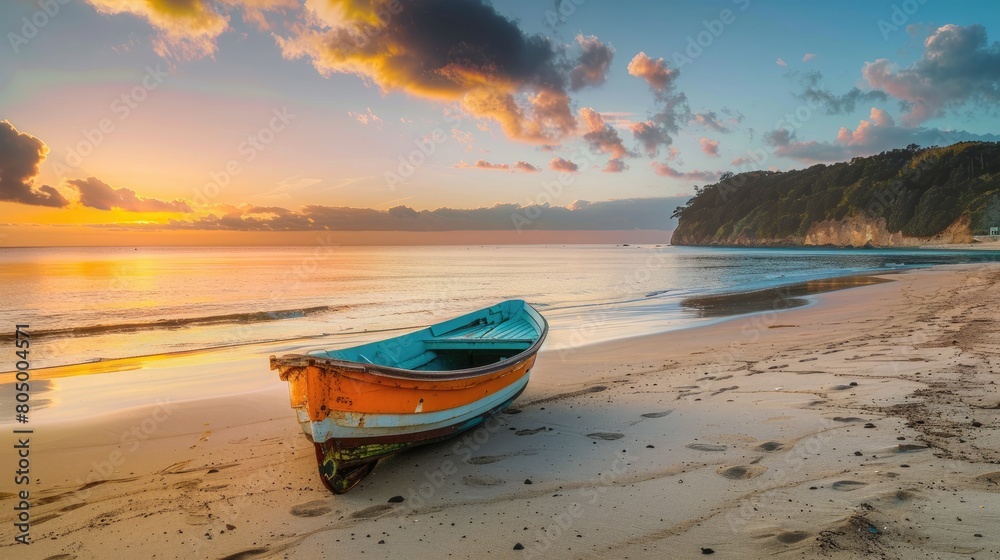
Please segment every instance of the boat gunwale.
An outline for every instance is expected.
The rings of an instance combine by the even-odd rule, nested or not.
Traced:
[[[541,330],[537,339],[526,349],[504,360],[486,365],[454,370],[411,370],[389,366],[345,360],[322,358],[306,354],[288,354],[280,357],[270,356],[270,370],[288,368],[317,367],[326,366],[331,369],[340,369],[347,373],[366,373],[387,378],[429,381],[470,379],[498,372],[512,367],[536,354],[547,336],[549,322],[528,303],[522,301],[525,307],[530,308],[541,321]],[[280,371],[282,379],[286,378],[285,371]],[[435,325],[430,325],[425,329],[431,329]]]

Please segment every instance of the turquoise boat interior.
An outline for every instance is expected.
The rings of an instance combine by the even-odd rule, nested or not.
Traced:
[[[312,357],[374,365],[396,369],[427,372],[465,370],[496,364],[529,350],[543,339],[547,328],[546,322],[536,310],[522,300],[510,300],[398,337],[343,349],[327,351],[321,350],[309,352]]]

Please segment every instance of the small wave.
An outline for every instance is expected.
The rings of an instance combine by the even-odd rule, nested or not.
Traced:
[[[659,290],[657,291],[653,291],[648,293],[643,297],[649,298],[658,296],[669,292],[672,290]]]
[[[210,316],[156,320],[158,321],[95,325],[59,329],[33,330],[29,333],[33,337],[74,336],[87,336],[101,334],[131,332],[166,329],[171,330],[192,327],[225,324],[242,324],[268,322],[309,316],[347,308],[347,306],[316,306],[307,308],[226,314]],[[9,341],[14,339],[15,334],[1,334],[0,341]]]

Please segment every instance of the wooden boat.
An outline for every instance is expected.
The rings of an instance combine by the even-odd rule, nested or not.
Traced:
[[[538,350],[547,334],[547,323],[535,309],[521,300],[511,300],[401,336],[350,348],[270,358],[270,370],[278,369],[281,380],[288,381],[291,405],[306,436],[314,443],[322,482],[335,494],[347,492],[371,472],[379,459],[419,445],[438,441],[479,426],[491,415],[509,406],[524,390]]]

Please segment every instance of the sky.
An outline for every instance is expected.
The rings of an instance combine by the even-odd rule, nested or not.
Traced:
[[[270,233],[379,231],[379,242],[447,231],[670,231],[670,213],[701,185],[717,182],[722,173],[766,169],[781,171],[840,161],[909,145],[945,145],[964,140],[998,140],[1000,88],[1000,5],[992,2],[858,1],[819,3],[749,0],[619,2],[571,0],[16,0],[0,5],[0,240],[5,244],[132,244],[137,238],[169,244],[181,239],[231,243],[235,232]]]

